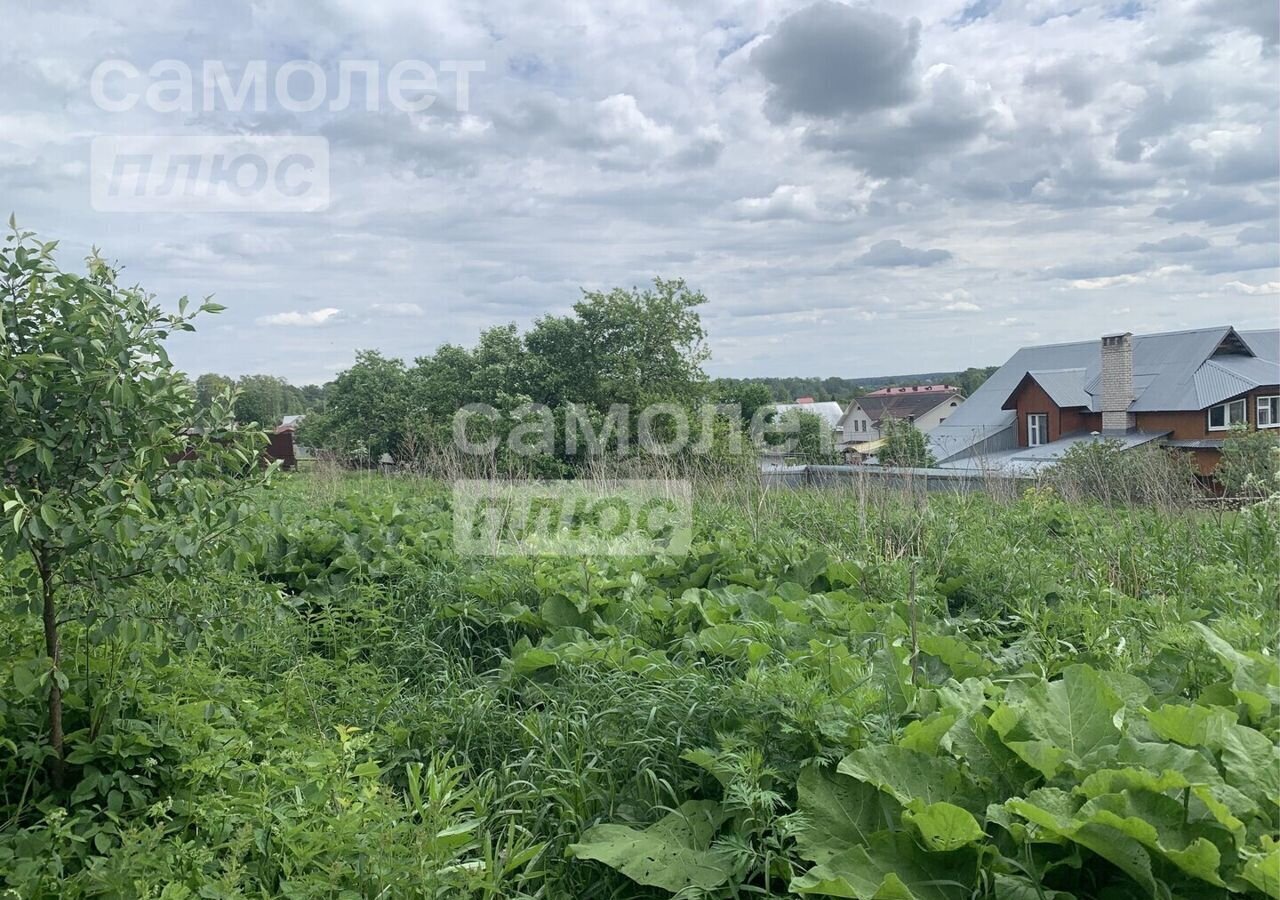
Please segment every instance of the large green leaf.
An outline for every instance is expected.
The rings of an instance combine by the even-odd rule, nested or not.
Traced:
[[[1066,792],[1051,787],[1032,792],[1026,799],[1016,798],[1005,803],[1008,809],[1042,829],[1048,834],[1080,845],[1108,861],[1127,874],[1149,894],[1156,894],[1156,883],[1152,872],[1149,854],[1140,842],[1109,826],[1076,819],[1075,814],[1078,810],[1076,803]]]
[[[1269,837],[1264,836],[1262,846],[1251,854],[1241,872],[1241,877],[1250,884],[1256,887],[1269,897],[1280,900],[1280,843]]]
[[[949,758],[930,756],[914,750],[892,745],[879,745],[858,750],[843,759],[837,768],[840,772],[874,785],[904,805],[918,799],[927,804],[942,801],[952,802],[979,814],[985,809],[986,801],[977,788],[963,774],[957,762]]]
[[[873,834],[891,827],[897,820],[898,804],[874,786],[818,765],[810,765],[803,770],[798,781],[798,807],[802,824],[796,835],[800,856],[815,862],[823,862],[854,847],[868,843]]]
[[[1079,844],[1111,862],[1150,891],[1154,884],[1150,854],[1164,858],[1190,876],[1218,887],[1226,886],[1218,871],[1222,862],[1219,848],[1204,835],[1206,826],[1187,821],[1182,803],[1168,795],[1147,790],[1122,790],[1093,797],[1073,812],[1064,792],[1049,789],[1033,793],[1027,800],[1014,799],[1006,804],[1013,811],[1053,834]],[[1136,770],[1125,770],[1126,774],[1139,780],[1148,779],[1159,788],[1167,779]],[[1096,773],[1111,779],[1119,773]]]
[[[1255,722],[1260,722],[1268,718],[1273,706],[1280,706],[1280,669],[1274,659],[1269,659],[1258,654],[1248,654],[1238,651],[1203,624],[1198,622],[1193,624],[1214,653],[1232,675],[1232,689],[1239,701],[1248,709],[1251,719]]]
[[[1095,754],[1094,758],[1100,766],[1119,768],[1126,767],[1139,767],[1155,773],[1171,770],[1180,773],[1193,783],[1218,783],[1221,779],[1211,757],[1204,752],[1170,743],[1139,741],[1126,735],[1112,752]]]
[[[957,723],[948,733],[943,742],[955,756],[961,759],[970,777],[986,787],[994,796],[1007,797],[1024,793],[1029,783],[1039,780],[1036,771],[1028,765],[1008,746],[1004,743],[983,714],[978,712]]]
[[[874,834],[866,846],[859,846],[814,868],[791,882],[791,890],[796,893],[873,900],[962,900],[971,896],[973,887],[970,876],[974,865],[973,855],[962,850],[952,853],[929,853],[918,847],[912,837],[905,832],[884,832]],[[969,883],[957,880],[970,877]]]
[[[1011,748],[1028,763],[1048,777],[1053,777],[1064,763],[1083,768],[1091,754],[1100,753],[1119,742],[1120,732],[1112,719],[1124,703],[1094,670],[1084,664],[1067,668],[1061,679],[1053,682],[1040,682],[1016,694],[1012,693],[991,718],[991,724]],[[1024,730],[1031,739],[1025,740],[1016,735]]]
[[[1105,769],[1094,772],[1084,779],[1076,791],[1086,798],[1091,799],[1129,789],[1143,790],[1157,793],[1188,788],[1192,785],[1181,773],[1169,770],[1156,774],[1144,769],[1128,768],[1124,769]]]
[[[950,669],[956,679],[967,679],[986,675],[991,673],[994,667],[987,659],[973,649],[969,643],[956,637],[939,634],[926,634],[919,637],[919,647],[926,653],[937,658]]]
[[[1273,815],[1280,803],[1280,748],[1257,730],[1241,725],[1231,725],[1222,730],[1217,744],[1228,784],[1240,790],[1248,796],[1262,799],[1270,808]]]
[[[733,868],[725,857],[709,849],[715,833],[726,817],[715,801],[688,801],[643,831],[617,824],[596,825],[585,832],[581,841],[568,847],[568,853],[576,858],[596,860],[613,868],[640,884],[658,887],[674,893],[692,887],[707,891],[720,886],[728,880]]]
[[[1169,796],[1145,791],[1123,791],[1089,800],[1077,813],[1077,820],[1111,827],[1135,840],[1171,861],[1186,873],[1216,886],[1225,886],[1218,872],[1221,860],[1218,848],[1205,838],[1194,833],[1198,829],[1186,824],[1181,803]]]
[[[1196,705],[1168,704],[1147,712],[1147,721],[1158,736],[1188,747],[1210,746],[1215,747],[1219,745],[1225,729],[1236,723],[1237,717],[1233,711],[1220,707],[1211,707]]]
[[[1090,800],[1127,791],[1143,791],[1153,794],[1164,794],[1170,791],[1184,791],[1188,804],[1187,810],[1173,809],[1170,814],[1175,818],[1199,822],[1216,823],[1226,829],[1237,843],[1243,841],[1245,832],[1243,823],[1234,813],[1246,815],[1257,809],[1257,805],[1238,791],[1222,783],[1215,777],[1210,780],[1188,779],[1182,773],[1167,769],[1158,774],[1138,768],[1100,770],[1091,774],[1074,791]],[[1193,810],[1190,804],[1192,797],[1196,800]]]
[[[1148,721],[1154,731],[1161,736],[1189,747],[1201,747],[1218,751],[1227,785],[1249,798],[1259,798],[1273,811],[1280,803],[1280,748],[1258,730],[1236,723],[1236,715],[1231,710],[1201,706],[1166,705],[1147,713]],[[1249,812],[1236,799],[1215,786],[1215,794],[1238,814]]]
[[[994,883],[995,891],[995,900],[1075,900],[1073,895],[1060,891],[1050,889],[1041,884],[1023,876],[996,874]]]
[[[955,850],[984,838],[984,832],[972,814],[966,810],[947,802],[925,804],[914,800],[910,809],[904,812],[902,821],[915,826],[928,849],[936,851],[948,851]]]
[[[949,713],[939,713],[927,718],[910,723],[904,731],[899,742],[901,746],[931,755],[936,754],[938,748],[956,722],[956,715]]]

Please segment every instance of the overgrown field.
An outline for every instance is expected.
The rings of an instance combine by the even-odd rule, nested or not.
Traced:
[[[1276,518],[1263,504],[1237,513],[1173,512],[1069,504],[1044,491],[1012,501],[851,491],[773,492],[727,485],[698,486],[694,549],[686,558],[458,557],[452,547],[448,487],[419,480],[301,475],[282,483],[246,531],[239,553],[174,586],[135,581],[116,595],[76,597],[89,613],[64,626],[64,670],[69,769],[61,789],[48,776],[44,695],[50,677],[36,614],[8,564],[0,572],[0,883],[12,897],[431,897],[446,898],[763,897],[970,898],[1280,897],[1280,682],[1274,656],[1280,625]]]

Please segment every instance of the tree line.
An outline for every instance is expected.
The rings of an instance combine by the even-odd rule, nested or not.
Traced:
[[[257,374],[236,378],[214,373],[205,373],[196,378],[194,384],[197,408],[201,411],[209,410],[227,392],[234,394],[233,409],[236,420],[245,423],[255,423],[269,429],[279,424],[284,416],[305,414],[323,409],[326,386],[311,384],[296,387],[281,377]]]
[[[354,459],[378,460],[385,453],[397,458],[453,446],[455,413],[469,405],[482,404],[502,412],[502,422],[481,421],[480,426],[499,429],[504,436],[522,424],[521,416],[550,411],[557,434],[563,436],[570,411],[587,418],[597,431],[615,406],[625,407],[631,420],[654,404],[674,404],[688,409],[707,397],[719,400],[702,367],[709,355],[698,309],[707,299],[680,280],[655,279],[652,288],[585,291],[568,316],[544,316],[523,332],[513,323],[484,330],[472,348],[446,344],[409,362],[370,350],[359,352],[353,365],[325,387],[323,409],[308,414],[299,437],[303,443]],[[578,462],[562,451],[558,459],[543,461],[554,468]],[[749,404],[757,407],[769,400],[763,392],[747,392]]]
[[[567,316],[543,316],[522,332],[514,323],[485,329],[471,348],[449,343],[407,362],[370,349],[358,352],[353,364],[329,384],[297,386],[271,375],[249,375],[236,379],[210,372],[197,378],[194,385],[198,408],[207,409],[228,390],[233,391],[235,419],[271,428],[287,415],[305,415],[298,441],[351,462],[374,462],[388,455],[397,460],[453,446],[455,413],[471,404],[484,404],[502,412],[502,422],[480,424],[504,438],[526,422],[529,409],[550,415],[557,448],[573,423],[565,420],[571,410],[593,428],[609,432],[611,411],[620,405],[630,410],[622,431],[635,435],[636,417],[653,404],[675,404],[688,409],[711,404],[735,411],[732,416],[693,421],[694,431],[740,429],[760,420],[759,411],[806,396],[845,403],[886,384],[954,383],[971,394],[997,367],[892,378],[709,378],[702,367],[709,355],[699,309],[707,299],[681,280],[656,279],[651,287],[585,292]],[[782,433],[797,434],[801,457],[834,462],[830,428],[792,415]],[[583,454],[560,451],[548,464],[556,470],[581,464]],[[694,433],[689,440],[706,451],[709,434]]]

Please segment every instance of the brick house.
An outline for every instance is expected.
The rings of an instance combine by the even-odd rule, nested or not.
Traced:
[[[1118,439],[1126,448],[1152,443],[1193,453],[1200,473],[1207,476],[1216,467],[1224,438],[1234,425],[1256,430],[1280,427],[1280,330],[1238,332],[1228,325],[1212,328],[1148,335],[1114,334],[1096,341],[1023,348],[951,416],[947,424],[929,435],[932,448],[942,467],[969,468],[979,465],[1029,472],[1053,463],[1069,446],[1084,441]]]

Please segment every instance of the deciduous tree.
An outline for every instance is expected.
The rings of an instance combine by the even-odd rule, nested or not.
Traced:
[[[880,464],[889,466],[923,468],[935,465],[935,459],[929,448],[924,434],[911,423],[902,419],[887,418],[882,424],[881,429],[884,443],[877,454]]]
[[[95,253],[84,276],[58,270],[53,260],[54,243],[40,243],[16,228],[0,249],[0,459],[5,460],[0,495],[4,516],[0,534],[0,554],[30,594],[30,611],[42,620],[45,655],[28,670],[29,683],[47,692],[50,755],[55,782],[61,780],[65,748],[63,697],[70,683],[61,665],[60,629],[68,620],[92,612],[93,602],[135,576],[180,577],[189,573],[211,549],[229,539],[244,508],[241,495],[257,486],[262,435],[232,429],[229,394],[214,399],[205,416],[197,416],[195,391],[186,377],[172,366],[164,346],[171,333],[194,330],[184,297],[176,314],[166,313],[141,289],[120,287],[114,271]],[[196,312],[216,313],[221,307],[207,301]]]

